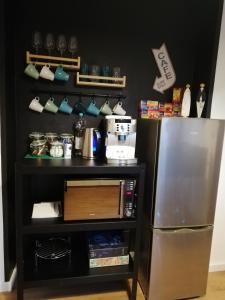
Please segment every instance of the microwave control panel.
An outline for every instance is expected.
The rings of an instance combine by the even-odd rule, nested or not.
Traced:
[[[130,218],[135,216],[135,192],[136,180],[132,180],[127,179],[125,182],[124,187],[124,211],[123,213],[125,218]]]

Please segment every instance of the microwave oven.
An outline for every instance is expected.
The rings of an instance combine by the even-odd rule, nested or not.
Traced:
[[[98,219],[130,218],[135,218],[135,193],[136,179],[86,179],[84,180],[66,180],[64,187],[64,221]]]

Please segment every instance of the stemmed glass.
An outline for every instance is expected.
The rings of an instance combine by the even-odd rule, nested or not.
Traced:
[[[39,51],[42,47],[42,36],[40,32],[39,31],[35,31],[32,36],[32,45],[35,50],[35,51],[37,55]]]
[[[64,35],[59,35],[57,41],[57,49],[60,53],[62,57],[64,55],[62,54],[66,51],[67,45],[66,39]]]
[[[48,52],[49,55],[51,55],[51,52],[54,50],[55,46],[55,41],[54,37],[52,33],[48,33],[46,36],[45,41],[45,48]]]
[[[78,44],[77,37],[75,36],[71,36],[69,40],[68,46],[68,50],[71,54],[72,58],[74,55],[78,50]]]

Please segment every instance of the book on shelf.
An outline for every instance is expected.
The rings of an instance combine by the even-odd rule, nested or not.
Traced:
[[[129,263],[129,255],[125,255],[123,256],[105,257],[89,259],[89,267],[91,268],[102,267],[111,266],[128,265]]]
[[[127,231],[117,231],[113,230],[111,231],[100,231],[92,232],[88,233],[88,248],[89,258],[91,259],[96,258],[125,256],[128,255],[128,235]]]

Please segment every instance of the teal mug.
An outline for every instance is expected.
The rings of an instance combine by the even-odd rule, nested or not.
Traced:
[[[56,80],[67,81],[69,80],[69,74],[64,71],[62,66],[58,66],[56,69],[54,76],[54,77]]]
[[[86,110],[88,114],[92,115],[97,116],[100,114],[100,111],[96,105],[95,101],[93,99],[88,106]]]
[[[59,107],[59,111],[67,114],[71,114],[73,110],[73,108],[69,105],[68,100],[67,98],[64,98],[61,103]]]

